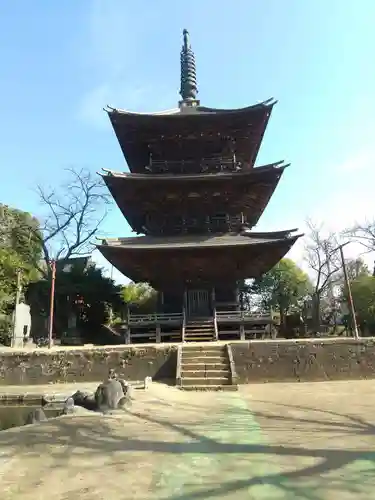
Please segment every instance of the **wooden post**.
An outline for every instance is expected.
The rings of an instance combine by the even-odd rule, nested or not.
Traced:
[[[344,277],[348,295],[348,299],[350,312],[352,318],[354,338],[358,339],[359,335],[355,312],[354,305],[352,297],[350,283],[348,277],[343,250],[343,244],[339,247]]]
[[[157,323],[156,326],[156,343],[160,343],[161,341],[161,328],[160,324]]]
[[[218,341],[219,339],[219,333],[217,321],[216,301],[215,287],[212,287],[211,292],[211,300],[213,316],[214,324],[215,340]]]
[[[50,303],[49,328],[48,337],[48,347],[51,348],[52,346],[52,334],[53,330],[54,310],[55,289],[56,269],[56,263],[53,259],[51,262],[51,282]]]
[[[241,318],[240,329],[240,339],[241,341],[245,341],[246,340],[245,335],[245,328]]]
[[[183,344],[185,341],[185,337],[186,319],[186,305],[187,301],[186,294],[186,288],[184,288],[182,304],[182,312],[183,316],[182,329],[182,333],[181,338]]]
[[[16,319],[17,305],[18,305],[20,301],[21,289],[21,279],[22,275],[21,270],[17,270],[16,285],[16,293],[15,302],[14,315],[12,328],[12,332],[11,347],[14,347],[15,335],[16,323]]]

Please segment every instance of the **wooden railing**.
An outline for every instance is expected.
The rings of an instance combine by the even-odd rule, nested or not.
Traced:
[[[240,162],[236,161],[234,157],[230,158],[222,158],[218,157],[216,158],[204,158],[200,161],[194,160],[152,160],[146,168],[149,171],[156,173],[182,173],[203,172],[238,171],[242,166]]]
[[[263,320],[269,322],[272,320],[271,314],[261,313],[254,313],[246,311],[216,311],[217,322],[234,321],[240,321]]]
[[[129,325],[136,325],[154,323],[183,323],[183,313],[154,313],[152,314],[130,314],[128,322],[129,322]]]

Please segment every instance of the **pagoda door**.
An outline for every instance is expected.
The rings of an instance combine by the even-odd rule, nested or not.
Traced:
[[[196,317],[200,316],[203,317],[210,316],[210,307],[209,294],[207,290],[188,290],[187,295],[187,311],[188,317]]]

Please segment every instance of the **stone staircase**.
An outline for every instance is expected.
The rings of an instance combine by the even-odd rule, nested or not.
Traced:
[[[231,354],[230,347],[224,344],[210,344],[206,345],[194,344],[189,345],[183,345],[179,347],[179,352],[177,366],[177,385],[180,389],[187,390],[237,390],[236,377],[233,362],[231,362]]]
[[[215,340],[215,333],[214,322],[212,318],[196,318],[196,319],[188,321],[185,327],[185,336],[184,338],[186,342],[211,341]]]

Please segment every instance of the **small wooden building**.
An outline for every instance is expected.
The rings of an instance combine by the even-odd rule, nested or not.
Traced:
[[[229,337],[242,339],[261,331],[273,323],[270,315],[254,315],[241,309],[237,283],[241,280],[260,276],[269,270],[284,256],[299,237],[295,229],[268,233],[251,231],[263,213],[287,165],[283,161],[259,167],[254,167],[257,156],[275,101],[271,99],[249,107],[230,110],[202,107],[197,97],[196,73],[194,55],[185,29],[181,58],[181,100],[177,109],[154,114],[139,114],[108,107],[107,112],[129,168],[130,173],[104,172],[103,178],[119,208],[133,230],[142,236],[127,238],[105,239],[98,247],[107,260],[132,281],[146,281],[159,292],[158,309],[153,315],[130,316],[128,341],[169,340],[216,340]]]

